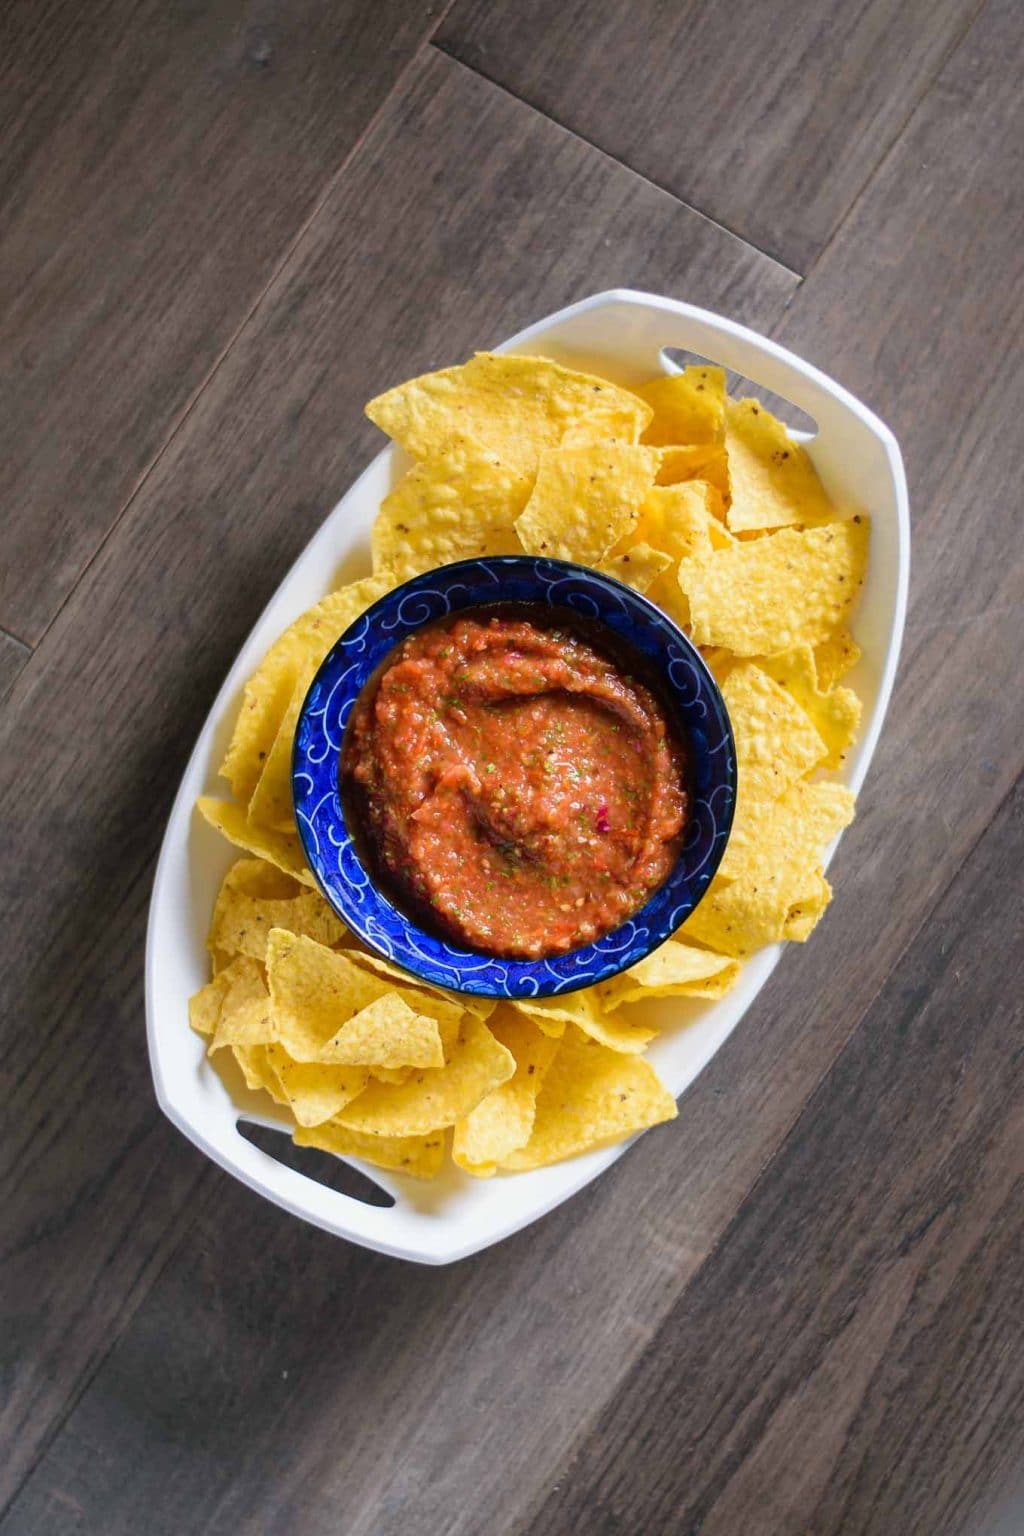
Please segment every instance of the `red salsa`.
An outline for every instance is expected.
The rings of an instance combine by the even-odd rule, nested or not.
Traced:
[[[451,622],[419,631],[398,646],[358,699],[345,740],[341,787],[376,873],[397,902],[446,939],[491,955],[534,959],[561,954],[597,939],[634,914],[667,877],[676,859],[687,820],[686,760],[681,741],[655,691],[640,679],[642,662],[611,636],[604,651],[596,635],[555,622],[541,610],[471,610]]]

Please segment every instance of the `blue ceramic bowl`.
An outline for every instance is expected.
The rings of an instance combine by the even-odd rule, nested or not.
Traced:
[[[537,556],[469,559],[416,577],[378,600],[341,636],[321,666],[305,700],[296,732],[292,771],[294,805],[300,837],[317,882],[332,908],[369,948],[421,979],[452,990],[494,997],[539,997],[569,992],[606,979],[641,960],[677,929],[701,899],[721,859],[732,823],[736,792],[736,752],[726,709],[717,686],[697,650],[663,612],[627,586],[591,569]],[[601,623],[648,658],[679,721],[691,755],[691,818],[681,851],[669,878],[631,919],[598,940],[563,955],[535,961],[497,958],[451,944],[425,930],[381,892],[357,851],[338,790],[338,772],[344,731],[359,692],[394,646],[421,627],[465,609],[502,602],[530,602]]]

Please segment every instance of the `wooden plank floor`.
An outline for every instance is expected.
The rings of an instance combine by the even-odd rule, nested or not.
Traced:
[[[377,1536],[547,1532],[993,1535],[1024,1530],[1022,911],[1019,421],[1024,333],[1024,17],[1015,1],[740,6],[735,26],[704,5],[411,4],[149,6],[117,0],[91,11],[57,0],[5,12],[0,122],[3,419],[0,428],[0,883],[5,943],[0,989],[5,1093],[0,1533],[291,1532]],[[812,945],[791,955],[664,1131],[645,1138],[607,1177],[529,1231],[449,1270],[425,1271],[354,1250],[296,1223],[219,1173],[162,1120],[152,1099],[142,1037],[142,946],[152,865],[177,780],[219,680],[279,577],[375,447],[361,402],[402,375],[459,357],[573,298],[620,282],[687,298],[773,333],[864,395],[901,437],[914,497],[914,574],[904,658],[888,727],[835,872],[836,903]]]

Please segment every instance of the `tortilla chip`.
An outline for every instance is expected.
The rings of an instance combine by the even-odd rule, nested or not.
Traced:
[[[791,904],[788,886],[782,879],[776,878],[757,885],[746,879],[727,881],[717,875],[695,910],[678,931],[678,937],[708,945],[723,954],[738,959],[747,958],[757,950],[782,939]]]
[[[819,687],[814,650],[803,644],[775,657],[759,658],[758,665],[782,687],[804,710],[828,749],[821,765],[828,769],[839,769],[845,754],[855,737],[861,719],[862,707],[859,697],[849,688],[834,687],[825,692]]]
[[[390,992],[381,996],[354,1015],[324,1047],[322,1059],[334,1062],[388,1069],[443,1067],[445,1060],[443,1044],[436,1021],[415,1011],[396,993]]]
[[[726,442],[732,498],[727,520],[732,531],[769,529],[791,525],[813,526],[834,520],[836,514],[806,450],[791,437],[783,424],[755,399],[746,399],[726,404]]]
[[[523,552],[514,524],[527,503],[532,487],[532,477],[503,462],[494,454],[460,437],[413,467],[384,501],[371,533],[374,571],[388,571],[397,584],[413,576],[462,559],[483,555],[508,555]]]
[[[364,1135],[333,1122],[328,1122],[312,1128],[298,1128],[292,1137],[296,1145],[315,1148],[343,1158],[353,1157],[381,1168],[423,1179],[432,1179],[439,1173],[443,1161],[445,1141],[443,1131],[426,1136],[390,1137]]]
[[[592,447],[547,450],[542,454],[532,495],[515,527],[527,552],[596,566],[636,523],[637,513],[654,478],[657,458],[651,450],[624,444],[600,444]]]
[[[831,899],[832,890],[827,880],[819,874],[809,889],[808,894],[792,905],[789,911],[782,936],[787,940],[805,943],[820,920]]]
[[[205,1037],[210,1037],[214,1034],[220,1015],[224,999],[231,986],[232,978],[229,967],[216,974],[211,981],[190,997],[188,1006],[190,1027],[197,1033]]]
[[[800,532],[788,528],[755,541],[740,541],[704,560],[682,562],[679,579],[690,605],[693,637],[698,645],[722,645],[742,656],[777,653],[802,643],[817,645],[844,619],[856,601],[866,568],[869,531],[866,519],[860,517]]]
[[[295,831],[296,825],[292,789],[292,763],[295,734],[302,707],[315,674],[314,667],[302,667],[277,732],[248,805],[247,816],[250,824],[290,833]]]
[[[668,486],[692,480],[703,480],[713,485],[722,499],[723,516],[731,498],[727,456],[723,444],[712,443],[667,446],[659,449],[659,464],[655,483],[660,486]]]
[[[637,397],[627,393],[624,401],[619,398],[608,399],[605,404],[589,412],[587,416],[571,423],[561,437],[558,446],[564,448],[582,447],[604,442],[635,444],[639,441],[640,433],[647,418]]]
[[[570,1026],[549,1069],[537,1100],[534,1126],[529,1142],[506,1158],[500,1166],[511,1171],[522,1171],[548,1165],[619,1139],[677,1116],[676,1102],[645,1059],[610,1050]]]
[[[353,962],[395,981],[402,987],[413,989],[416,994],[424,993],[429,1001],[418,1007],[418,1011],[427,1013],[438,1021],[444,1037],[446,1027],[454,1023],[456,1034],[464,1012],[471,1012],[481,1019],[487,1019],[496,1007],[496,999],[465,993],[456,993],[414,976],[394,963],[386,960],[358,944],[347,951]]]
[[[815,665],[819,688],[827,692],[860,660],[861,650],[846,626],[840,626],[814,648]]]
[[[280,869],[305,885],[315,887],[315,881],[297,836],[249,824],[244,808],[229,801],[218,800],[211,797],[200,797],[196,804],[198,810],[211,825],[235,845]]]
[[[236,798],[247,804],[257,784],[303,668],[313,674],[337,638],[361,612],[388,589],[389,580],[371,576],[330,594],[301,616],[279,637],[247,684],[232,739],[220,771],[228,781]]]
[[[598,986],[597,992],[603,1012],[609,1013],[625,1004],[666,996],[720,997],[736,982],[740,971],[739,965],[712,951],[670,939],[644,959],[621,974]]]
[[[298,1124],[305,1127],[317,1126],[331,1119],[362,1093],[369,1081],[369,1074],[363,1067],[317,1063],[295,1062],[283,1045],[274,1044],[266,1047],[268,1062],[275,1072],[282,1094]]]
[[[467,1014],[461,1029],[459,1039],[444,1068],[418,1071],[404,1084],[394,1086],[375,1081],[337,1117],[344,1127],[377,1136],[422,1135],[462,1119],[492,1091],[515,1073],[515,1057],[493,1036],[485,1023]]]
[[[265,962],[267,941],[270,930],[277,927],[311,938],[322,944],[334,946],[352,937],[318,891],[309,890],[262,860],[238,860],[226,875],[216,902],[207,945],[223,957],[244,954]]]
[[[616,554],[603,561],[598,568],[602,572],[615,578],[643,594],[671,567],[672,561],[668,555],[644,543],[636,543],[622,553]]]
[[[375,398],[366,407],[366,415],[416,459],[429,458],[440,444],[459,436],[469,437],[508,466],[529,475],[535,474],[541,452],[557,447],[569,426],[592,413],[635,421],[633,440],[650,418],[649,408],[629,392],[599,378],[570,370],[545,358],[479,353],[466,364],[417,377]]]
[[[209,1056],[227,1046],[247,1046],[269,1044],[274,1038],[269,996],[263,967],[250,957],[240,956],[222,975],[230,978],[213,1037],[208,1048]]]
[[[596,990],[589,987],[576,992],[550,998],[514,999],[513,1006],[531,1017],[547,1032],[547,1024],[575,1025],[582,1032],[609,1049],[626,1054],[641,1054],[655,1036],[656,1031],[605,1017]]]
[[[715,548],[734,542],[717,516],[722,502],[715,488],[705,481],[694,480],[671,486],[652,488],[645,498],[637,524],[636,536],[669,555],[675,564],[685,559],[700,560],[711,556]]]
[[[644,443],[660,446],[704,444],[721,442],[725,428],[725,373],[721,368],[708,365],[691,365],[678,375],[660,377],[638,388],[637,393],[653,410],[653,416],[642,437]]]
[[[535,1022],[503,1004],[496,1012],[489,1025],[496,1039],[510,1051],[516,1062],[516,1072],[455,1124],[452,1152],[454,1162],[475,1177],[491,1177],[499,1162],[528,1142],[533,1127],[536,1101],[544,1078],[558,1047],[557,1042],[543,1033]]]
[[[310,939],[281,929],[272,929],[267,943],[267,969],[277,1040],[284,1044],[294,1060],[301,1062],[334,1062],[343,1048],[336,1040],[343,1027],[381,998],[399,998],[414,1019],[425,1015],[438,1029],[440,1018],[449,1023],[454,1037],[462,1011],[447,1002],[385,980],[357,962],[350,951],[333,951]],[[382,1066],[400,1066],[408,1063],[381,1059]],[[418,1037],[425,1031],[417,1025]]]
[[[264,1045],[245,1046],[237,1045],[232,1047],[232,1053],[241,1071],[248,1088],[253,1091],[267,1091],[276,1103],[287,1107],[287,1102],[280,1085],[277,1074],[269,1060],[268,1047]]]

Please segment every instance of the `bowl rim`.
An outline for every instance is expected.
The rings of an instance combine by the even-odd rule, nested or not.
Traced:
[[[674,934],[703,898],[724,854],[733,823],[738,777],[734,736],[722,692],[699,650],[675,621],[647,597],[608,573],[571,561],[525,553],[467,558],[415,575],[375,600],[337,638],[321,663],[302,703],[294,737],[291,776],[295,820],[304,854],[320,892],[336,914],[377,956],[407,972],[412,980],[462,994],[509,1000],[563,996],[609,979],[645,959]],[[623,637],[649,659],[681,726],[696,771],[721,753],[714,786],[707,797],[695,786],[684,842],[668,876],[639,909],[598,939],[560,955],[533,960],[498,957],[447,942],[428,930],[388,897],[360,856],[337,787],[337,768],[349,714],[364,685],[403,639],[456,612],[505,603],[541,603],[582,616],[569,599],[575,596],[598,607],[598,595],[620,604],[624,614],[658,641],[653,654],[629,634]],[[529,582],[537,589],[534,597],[503,596],[501,577]],[[470,576],[479,580],[486,571],[495,593],[464,600]],[[692,716],[699,708],[718,740],[709,748]],[[692,695],[687,698],[672,672],[681,662],[688,671]],[[583,611],[583,616],[616,634],[605,613]],[[376,629],[387,630],[387,645],[371,637]],[[552,589],[577,584],[557,601]],[[403,619],[402,608],[415,603],[416,615]],[[429,598],[442,597],[444,605],[432,612]]]

